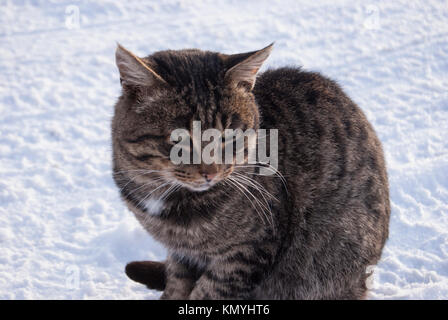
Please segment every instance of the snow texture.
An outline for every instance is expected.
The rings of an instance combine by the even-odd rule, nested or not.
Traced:
[[[126,279],[123,269],[126,263],[133,260],[164,259],[166,250],[147,235],[121,201],[111,178],[111,156],[110,123],[114,104],[120,92],[119,77],[113,60],[117,41],[142,56],[161,49],[197,48],[232,53],[255,50],[275,41],[275,48],[266,66],[302,65],[306,69],[319,71],[337,80],[366,113],[384,144],[390,177],[392,208],[390,235],[381,263],[377,266],[370,299],[448,299],[448,5],[446,1],[261,1],[112,1],[23,1],[0,1],[0,299],[153,299],[160,295]]]

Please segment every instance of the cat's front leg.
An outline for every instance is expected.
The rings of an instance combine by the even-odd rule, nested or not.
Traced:
[[[257,255],[253,250],[240,250],[219,258],[208,266],[206,270],[202,273],[189,297],[192,300],[217,299],[251,299],[255,288],[261,283],[272,260],[272,255],[268,251],[263,251],[261,256]]]
[[[160,299],[165,300],[177,300],[188,299],[189,296],[195,284],[197,278],[196,273],[191,267],[180,261],[171,256],[167,259],[166,264],[166,284],[165,289]]]

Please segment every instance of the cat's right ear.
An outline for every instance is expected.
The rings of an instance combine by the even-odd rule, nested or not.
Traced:
[[[119,70],[120,76],[120,80],[123,87],[128,86],[151,86],[157,83],[166,83],[160,75],[159,75],[149,66],[140,58],[128,50],[123,47],[118,43],[115,55],[116,59],[116,64]]]

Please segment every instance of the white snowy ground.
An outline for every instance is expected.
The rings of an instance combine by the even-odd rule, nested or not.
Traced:
[[[447,1],[306,1],[146,1],[0,1],[0,299],[153,299],[159,295],[127,279],[122,269],[128,261],[143,259],[163,259],[166,251],[148,236],[122,204],[111,178],[111,154],[109,126],[114,103],[120,91],[118,76],[114,63],[116,40],[142,56],[157,50],[193,47],[230,53],[254,50],[276,40],[275,49],[267,64],[271,67],[293,64],[320,71],[340,82],[352,98],[363,108],[375,127],[384,145],[389,168],[392,204],[390,237],[377,270],[371,299],[448,299],[448,5]]]

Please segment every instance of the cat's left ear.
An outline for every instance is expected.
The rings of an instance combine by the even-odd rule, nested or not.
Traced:
[[[123,86],[151,86],[157,83],[166,83],[164,79],[159,75],[148,65],[140,58],[128,50],[123,47],[119,44],[117,44],[116,55],[116,64],[119,70],[120,74],[120,79]]]
[[[240,54],[228,56],[228,61],[236,61],[238,62],[234,65],[226,72],[225,77],[227,81],[237,86],[240,85],[245,85],[252,89],[254,88],[257,73],[266,59],[268,58],[272,50],[274,43],[271,43],[270,45],[260,50],[243,54]]]

